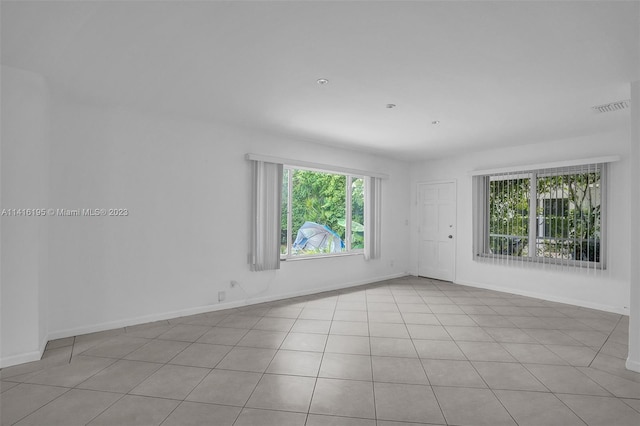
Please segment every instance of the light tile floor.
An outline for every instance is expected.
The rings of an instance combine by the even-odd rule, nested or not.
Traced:
[[[49,342],[43,360],[0,370],[1,425],[136,425],[383,426],[420,424],[545,426],[550,425],[640,425],[640,375],[625,369],[629,317],[412,276],[355,288],[229,310],[208,313],[69,338]]]

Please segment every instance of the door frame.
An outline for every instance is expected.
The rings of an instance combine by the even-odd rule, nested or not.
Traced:
[[[452,252],[453,253],[452,260],[452,283],[456,283],[457,271],[457,251],[458,229],[458,218],[457,179],[451,179],[449,180],[443,180],[425,181],[417,182],[416,187],[416,196],[415,203],[417,211],[416,213],[417,217],[417,226],[416,231],[418,235],[418,253],[416,273],[418,277],[420,272],[421,252],[420,254],[421,246],[421,239],[419,227],[422,222],[422,211],[419,205],[420,190],[422,186],[442,184],[453,184],[455,216],[454,221],[455,239],[454,237]]]

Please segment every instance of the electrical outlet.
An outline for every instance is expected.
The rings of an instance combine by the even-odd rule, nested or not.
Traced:
[[[224,301],[226,297],[226,293],[223,291],[219,291],[218,294],[218,301],[220,302]]]
[[[230,287],[233,288],[237,286],[238,284],[238,282],[234,280],[231,280],[230,283]]]

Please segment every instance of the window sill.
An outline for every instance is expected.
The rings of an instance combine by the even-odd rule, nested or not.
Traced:
[[[566,268],[601,270],[606,270],[606,264],[601,262],[578,261],[569,259],[564,259],[560,260],[543,257],[534,257],[499,255],[495,255],[482,253],[474,255],[474,260],[481,261],[487,263],[494,262],[498,265],[521,265],[526,264],[531,265],[550,266]]]
[[[307,260],[324,259],[343,257],[364,256],[364,251],[352,251],[352,252],[333,254],[326,254],[314,255],[291,257],[281,258],[281,262],[294,262]]]

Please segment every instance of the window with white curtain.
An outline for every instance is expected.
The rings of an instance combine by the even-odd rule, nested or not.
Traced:
[[[290,258],[355,253],[364,251],[365,231],[365,196],[363,176],[357,176],[326,171],[310,170],[285,166],[283,174],[281,220],[281,243],[280,250],[282,258]]]
[[[476,258],[507,264],[530,262],[574,267],[578,266],[595,269],[605,269],[606,163],[587,164],[529,170],[498,172],[474,176],[474,254]]]
[[[252,217],[252,243],[250,261],[252,269],[256,271],[280,269],[280,260],[310,258],[362,253],[366,260],[380,258],[382,179],[388,177],[383,174],[283,159],[248,153],[245,157],[253,162]]]

